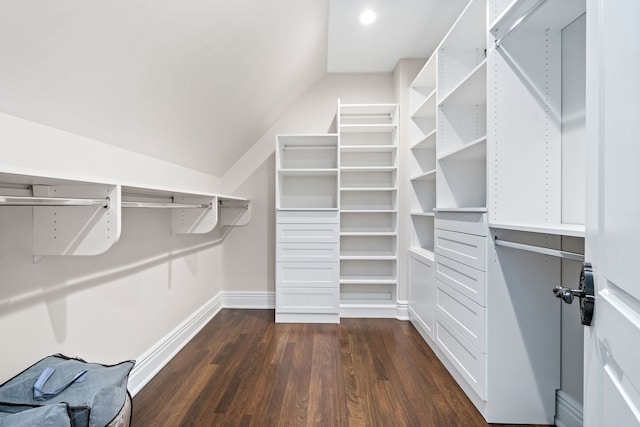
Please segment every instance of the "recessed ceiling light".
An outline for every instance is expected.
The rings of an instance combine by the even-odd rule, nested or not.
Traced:
[[[360,20],[361,24],[366,25],[372,24],[376,20],[377,16],[375,12],[370,9],[366,9],[368,10],[363,11],[360,16]]]

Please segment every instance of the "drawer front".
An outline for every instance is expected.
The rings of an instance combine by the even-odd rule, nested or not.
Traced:
[[[437,212],[435,218],[435,228],[459,232],[481,236],[488,236],[487,213],[463,212]]]
[[[331,211],[286,211],[278,210],[276,213],[276,223],[331,223],[335,224],[339,223],[339,210]]]
[[[438,346],[450,362],[478,395],[482,400],[486,400],[486,356],[467,342],[462,335],[461,335],[444,320],[440,316],[436,315],[436,324],[435,328],[436,342]]]
[[[280,243],[277,245],[276,262],[339,262],[340,251],[338,243]]]
[[[339,313],[339,288],[279,288],[276,294],[276,310],[280,313],[303,313],[310,314],[314,313],[323,314],[335,314]]]
[[[329,224],[313,224],[279,223],[276,227],[276,241],[284,243],[339,243],[339,224]]]
[[[475,268],[479,270],[486,271],[486,237],[437,229],[435,231],[435,253],[449,258]]]
[[[318,287],[327,288],[339,288],[339,278],[340,272],[339,263],[309,263],[299,262],[283,263],[276,263],[276,288],[286,287],[299,288],[314,288]]]
[[[436,255],[435,260],[435,277],[458,291],[475,302],[486,307],[486,297],[485,282],[486,273],[448,258],[440,255]]]
[[[438,317],[443,318],[473,345],[481,352],[485,353],[485,321],[486,309],[469,299],[452,288],[436,279],[436,312]]]

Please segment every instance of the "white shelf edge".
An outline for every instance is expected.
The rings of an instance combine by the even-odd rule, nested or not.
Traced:
[[[281,173],[285,174],[289,173],[293,174],[304,173],[316,173],[320,174],[324,173],[328,174],[335,173],[339,172],[339,168],[280,168],[277,173]]]
[[[347,152],[390,152],[394,151],[398,149],[398,145],[340,145],[340,151]]]
[[[282,211],[337,211],[340,209],[336,208],[289,208],[279,207],[275,210]]]
[[[340,232],[340,236],[345,236],[364,237],[368,236],[375,237],[396,236],[398,232]]]
[[[484,135],[480,137],[461,147],[454,150],[451,150],[442,155],[437,157],[437,160],[447,160],[467,151],[469,151],[487,141],[487,137],[488,136]],[[485,158],[486,156],[486,149],[485,151]]]
[[[436,144],[435,137],[434,140],[433,147],[423,147],[425,148],[419,147],[422,143],[423,143],[430,138],[434,137],[437,133],[437,129],[433,129],[433,130],[429,132],[422,138],[417,142],[410,147],[411,150],[418,149],[424,149],[435,148]]]
[[[466,213],[464,212],[471,213],[485,213],[489,210],[485,207],[472,207],[460,208],[452,207],[448,208],[444,207],[440,207],[433,210],[437,213],[442,212],[457,212]]]
[[[434,252],[423,248],[411,247],[410,246],[409,251],[410,256],[412,256],[423,259],[427,260],[433,263],[435,260],[435,256]]]
[[[410,118],[426,118],[435,117],[436,113],[437,99],[436,101],[437,92],[437,88],[434,88],[425,98],[415,110],[411,113]],[[421,114],[417,114],[429,103],[433,103],[432,114],[427,114],[425,115]]]
[[[380,172],[393,171],[397,170],[397,166],[344,166],[340,167],[340,171],[349,172]]]
[[[422,181],[431,180],[435,180],[436,170],[435,168],[431,170],[421,174],[414,176],[410,177],[410,181],[419,181],[424,180]]]
[[[375,210],[369,209],[340,209],[341,212],[346,213],[397,213],[397,210],[393,209],[379,209]]]
[[[420,216],[429,217],[433,217],[435,216],[435,212],[417,212],[414,211],[410,212],[411,217],[412,216]]]
[[[578,224],[528,224],[506,223],[489,223],[489,228],[518,231],[546,234],[561,235],[571,237],[578,237],[585,238],[585,226]]]
[[[397,124],[340,124],[340,131],[346,133],[365,133],[369,132],[374,133],[389,133],[394,131],[398,128]]]
[[[464,78],[445,95],[443,97],[437,104],[439,106],[444,106],[447,102],[455,93],[457,91],[475,76],[475,74],[479,72],[483,67],[486,68],[487,62],[487,58],[484,58],[481,62],[472,69]]]
[[[388,192],[397,191],[397,188],[393,187],[342,187],[341,186],[340,191],[345,191],[347,192],[352,191],[373,192],[377,191],[382,192]]]
[[[353,278],[349,278],[349,276],[340,276],[340,284],[386,284],[393,285],[397,283],[397,279],[389,277],[374,276]]]
[[[382,255],[347,255],[343,256],[340,256],[340,260],[392,260],[397,260],[397,256],[393,256],[389,255],[390,256]]]

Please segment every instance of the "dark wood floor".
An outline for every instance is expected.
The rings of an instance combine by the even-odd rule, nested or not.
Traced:
[[[409,322],[386,319],[342,319],[340,325],[304,324],[275,324],[273,310],[236,310],[224,309],[134,398],[133,427],[164,426],[391,426],[487,426],[484,420]]]

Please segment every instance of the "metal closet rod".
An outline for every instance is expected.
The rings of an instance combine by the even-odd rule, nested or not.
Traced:
[[[532,245],[515,242],[499,239],[497,237],[494,239],[496,245],[505,247],[533,252],[557,257],[570,260],[584,262],[584,255],[582,254],[571,252],[553,249]]]
[[[0,205],[7,206],[101,206],[108,209],[110,206],[110,198],[100,199],[71,198],[51,197],[23,196],[0,196]]]
[[[501,44],[514,32],[531,17],[549,0],[540,0],[532,7],[521,17],[509,28],[503,36],[495,41],[496,48],[500,47]]]
[[[181,203],[165,202],[144,202],[124,201],[120,203],[123,208],[143,208],[166,209],[182,209],[199,208],[203,208],[208,209],[212,207],[212,203],[204,204]]]

